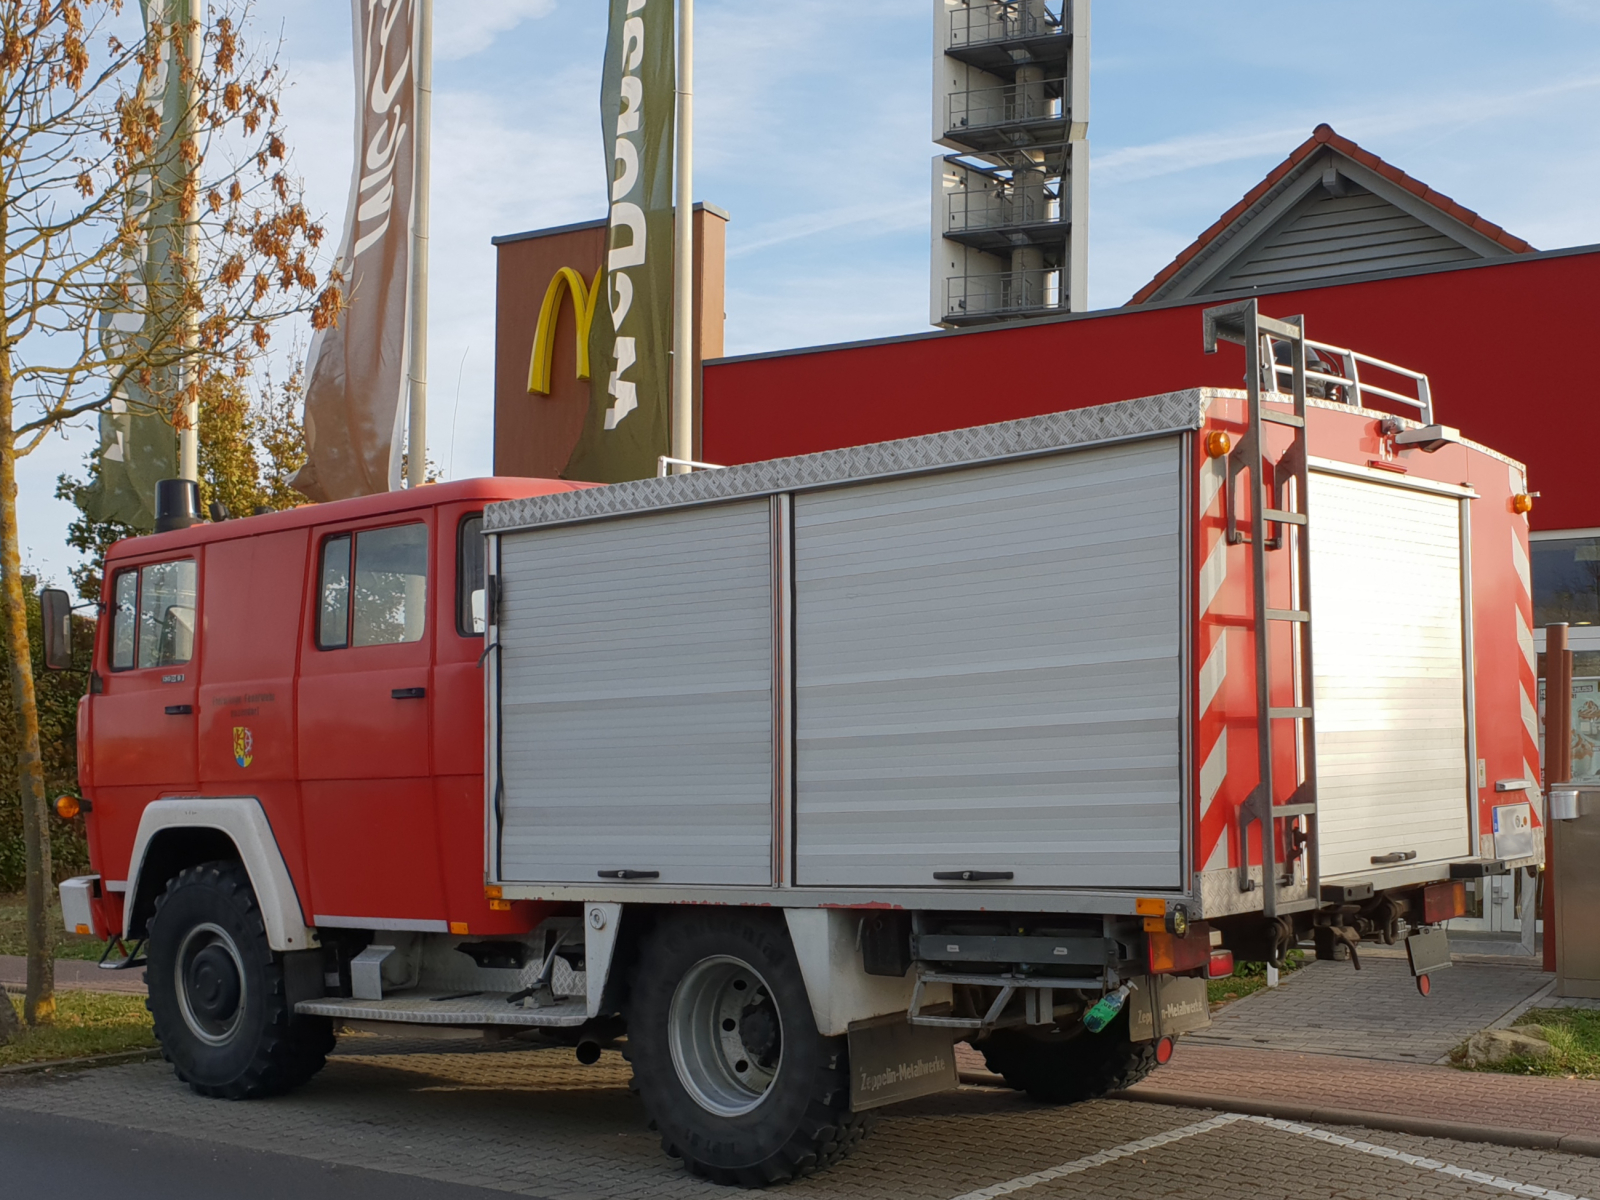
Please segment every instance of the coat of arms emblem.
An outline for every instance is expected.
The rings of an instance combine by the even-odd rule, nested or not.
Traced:
[[[247,768],[253,760],[253,738],[250,729],[246,727],[233,727],[233,747],[235,760],[240,768]]]

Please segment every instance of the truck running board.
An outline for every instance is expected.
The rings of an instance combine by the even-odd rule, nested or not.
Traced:
[[[396,997],[377,1000],[332,998],[301,1001],[294,1008],[299,1014],[355,1021],[384,1021],[435,1026],[489,1027],[577,1027],[588,1021],[588,1006],[584,996],[564,997],[538,1007],[528,1008],[508,1002],[515,993],[486,992],[469,995],[440,991],[412,990]]]

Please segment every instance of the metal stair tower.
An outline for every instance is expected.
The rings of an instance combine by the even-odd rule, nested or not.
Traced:
[[[931,323],[950,327],[995,323],[1087,308],[1087,223],[1090,0],[935,0],[934,141],[955,152],[937,155],[933,161]]]

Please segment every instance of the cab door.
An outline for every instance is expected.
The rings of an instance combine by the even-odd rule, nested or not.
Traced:
[[[197,638],[199,603],[197,558],[193,555],[178,559],[117,567],[113,572],[106,663],[101,693],[95,697],[94,776],[101,786],[142,786],[163,794],[193,791],[197,781],[196,750]]]
[[[131,846],[144,805],[163,796],[194,794],[197,789],[197,698],[199,605],[199,549],[159,561],[114,565],[109,586],[109,618],[99,624],[107,643],[97,653],[100,691],[89,696],[92,713],[91,766],[100,835],[111,845]]]
[[[312,545],[312,579],[298,685],[297,732],[302,804],[315,924],[326,926],[446,930],[431,776],[432,626],[437,599],[430,594],[433,513],[422,512],[320,530]]]

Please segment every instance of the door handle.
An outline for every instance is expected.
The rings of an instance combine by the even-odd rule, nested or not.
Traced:
[[[407,687],[391,689],[391,697],[398,700],[411,699],[423,699],[426,695],[426,689],[422,687]]]
[[[187,704],[165,705],[165,715],[190,715],[193,711],[192,705]]]

